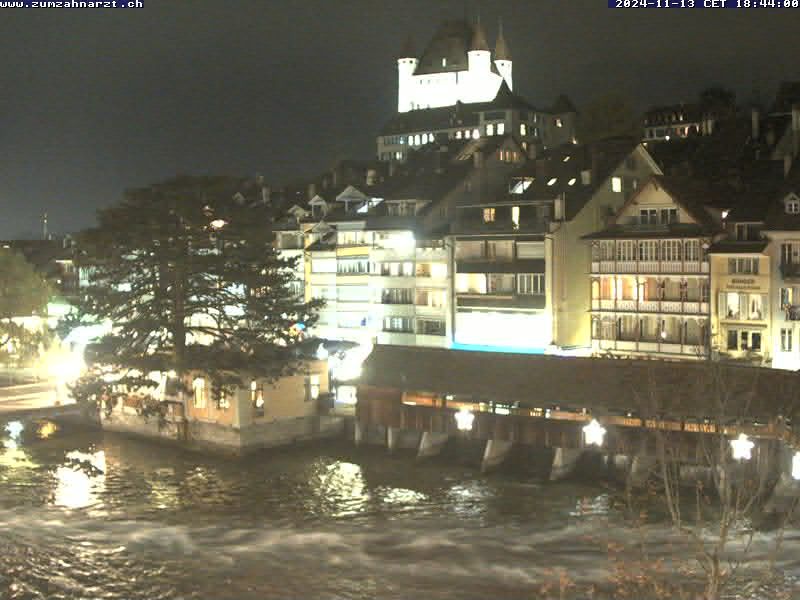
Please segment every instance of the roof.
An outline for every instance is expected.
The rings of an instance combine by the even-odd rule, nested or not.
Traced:
[[[578,113],[577,109],[570,99],[564,94],[559,95],[554,104],[551,108],[550,112],[555,114],[574,113]]]
[[[708,230],[693,224],[670,224],[661,226],[625,226],[613,225],[603,230],[585,235],[581,239],[588,240],[631,239],[661,239],[694,238],[708,234]]]
[[[800,161],[797,161],[790,171],[787,177],[776,189],[769,207],[765,221],[765,229],[779,231],[791,231],[800,230],[800,214],[787,214],[783,202],[787,195],[794,193],[800,197]]]
[[[443,21],[421,56],[415,74],[417,75],[461,71],[468,69],[468,52],[474,33],[473,28],[466,20]]]
[[[400,54],[399,58],[416,58],[416,52],[412,37],[409,35],[406,39],[402,48]]]
[[[800,388],[796,383],[796,373],[704,362],[680,362],[561,357],[524,354],[478,352],[419,347],[376,345],[363,364],[360,385],[445,395],[450,394],[467,396],[475,400],[498,400],[504,402],[519,402],[522,407],[587,407],[596,412],[637,410],[645,415],[651,410],[669,415],[690,416],[711,416],[697,399],[719,397],[720,389],[711,387],[724,381],[724,393],[729,394],[729,417],[736,417],[735,400],[741,401],[751,415],[783,415],[791,418],[797,412]]]
[[[485,32],[479,20],[479,22],[474,27],[469,50],[472,51],[490,51]]]
[[[512,59],[511,53],[506,41],[505,38],[501,22],[495,48],[494,57],[495,60],[500,60],[511,61]]]
[[[763,253],[769,243],[767,240],[755,241],[724,240],[711,245],[708,253],[715,254],[759,254]]]

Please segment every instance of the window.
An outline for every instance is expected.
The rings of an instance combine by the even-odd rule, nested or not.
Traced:
[[[517,254],[517,258],[522,259],[545,258],[545,248],[543,242],[517,242],[516,246]]]
[[[632,261],[636,260],[637,245],[638,245],[636,241],[628,240],[621,240],[623,241],[618,241],[616,246],[617,254],[616,259],[619,261]]]
[[[387,288],[381,291],[381,304],[396,304],[409,305],[413,303],[413,290],[409,288]]]
[[[456,131],[455,135],[455,139],[462,139],[462,133],[459,129],[459,131]]]
[[[488,293],[513,293],[514,289],[514,274],[505,274],[493,273],[487,275],[488,287]]]
[[[337,267],[337,263],[335,258],[322,258],[318,259],[312,259],[312,273],[336,273]]]
[[[417,319],[417,333],[423,335],[446,336],[446,325],[444,320],[422,319]]]
[[[489,223],[495,221],[496,212],[496,208],[484,208],[483,211],[483,219],[484,223]]]
[[[337,287],[337,300],[340,302],[370,302],[370,291],[368,286],[364,285],[346,285]]]
[[[519,132],[521,136],[527,136],[528,130],[527,124],[523,123],[521,123],[519,128]]]
[[[639,243],[639,261],[655,261],[659,260],[659,251],[658,253],[659,243],[656,241],[644,241]]]
[[[689,240],[685,242],[684,251],[685,249],[685,261],[700,261],[700,246],[698,240]]]
[[[762,336],[761,332],[744,330],[737,330],[728,330],[727,337],[727,349],[730,351],[740,351],[745,352],[749,351],[756,352],[761,352]]]
[[[230,407],[230,399],[229,394],[221,390],[219,394],[215,399],[215,406],[217,410],[222,411],[228,410]]]
[[[640,209],[640,224],[645,225],[654,225],[658,224],[658,213],[657,209]]]
[[[730,258],[728,261],[728,270],[729,274],[758,274],[759,270],[758,265],[758,258]]]
[[[412,319],[409,317],[388,316],[384,318],[383,329],[388,332],[410,333],[413,332],[412,323]]]
[[[563,127],[563,121],[561,118],[557,118],[556,117],[555,122],[556,127],[560,128]]]
[[[535,274],[518,274],[517,293],[521,295],[543,295],[545,292],[545,278],[544,274]]]
[[[495,132],[495,129],[494,124],[490,123],[486,125],[486,135],[489,136],[493,136]]]
[[[662,251],[662,260],[667,261],[680,261],[681,259],[682,242],[678,240],[668,240],[663,242]]]
[[[305,378],[306,395],[305,400],[306,402],[318,400],[320,393],[320,379],[319,375],[310,375]]]
[[[457,293],[464,294],[486,294],[486,275],[482,274],[476,274],[458,273],[456,275],[455,288]]]
[[[446,67],[447,65],[447,59],[448,58],[444,57],[442,59],[442,67]]]
[[[433,290],[417,289],[415,303],[418,306],[423,306],[435,308],[440,308],[446,305],[446,292],[443,290]]]
[[[193,382],[193,403],[195,408],[206,408],[206,385],[205,379],[201,377],[196,377]]]
[[[792,329],[781,329],[780,333],[781,339],[781,352],[792,352]]]
[[[264,415],[264,401],[263,386],[259,384],[256,380],[252,380],[250,384],[250,399],[254,416],[258,417]]]
[[[357,259],[340,259],[337,264],[338,273],[347,275],[350,274],[352,275],[365,274],[369,273],[369,260],[365,258],[359,258]]]
[[[676,208],[664,208],[660,210],[660,221],[661,225],[666,224],[674,223],[678,222],[678,213]]]
[[[785,243],[781,245],[781,263],[785,265],[790,264],[796,264],[800,263],[800,243]]]
[[[785,205],[787,214],[800,214],[800,199],[793,196],[787,200]]]
[[[612,191],[615,192],[622,192],[622,178],[620,177],[615,177],[617,176],[611,178],[611,183]]]
[[[793,303],[793,288],[781,288],[780,293],[780,308],[783,309],[792,305]]]
[[[728,330],[727,337],[727,349],[734,351],[738,350],[738,330]]]
[[[479,139],[480,135],[479,129],[475,128],[472,132],[472,138],[475,139]]]
[[[390,216],[413,216],[416,212],[416,203],[409,201],[403,201],[399,202],[386,202],[387,210],[387,214]]]
[[[511,210],[511,214],[512,228],[515,229],[519,229],[520,220],[519,222],[520,209],[519,206],[512,206]]]
[[[513,259],[513,254],[514,248],[513,241],[508,240],[504,241],[486,241],[486,258],[492,260],[505,261],[509,261]]]
[[[505,123],[501,122],[496,125],[496,131],[497,135],[503,135],[505,131]]]

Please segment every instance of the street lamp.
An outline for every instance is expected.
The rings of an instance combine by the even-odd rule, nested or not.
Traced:
[[[475,417],[473,413],[465,408],[461,408],[454,416],[456,421],[457,427],[459,431],[471,431],[473,427]]]
[[[732,450],[732,455],[735,460],[743,461],[744,460],[750,460],[752,456],[752,450],[755,444],[749,438],[746,434],[740,433],[738,437],[730,442]]]
[[[227,225],[226,221],[222,219],[216,219],[212,221],[211,220],[210,225],[211,227],[216,230],[220,230],[221,229]]]
[[[590,423],[583,427],[584,438],[586,445],[594,445],[599,447],[603,446],[606,430],[596,419],[592,419]]]

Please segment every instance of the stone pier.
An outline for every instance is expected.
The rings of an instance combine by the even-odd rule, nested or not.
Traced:
[[[423,432],[419,445],[417,456],[419,458],[427,458],[439,455],[442,449],[448,440],[449,436],[445,433],[427,432]]]
[[[510,441],[497,440],[491,439],[486,442],[481,467],[482,472],[486,472],[491,470],[502,464],[508,456],[514,443]]]
[[[554,454],[552,466],[549,479],[555,481],[561,480],[569,476],[573,471],[579,459],[583,452],[583,449],[556,447],[554,450]]]

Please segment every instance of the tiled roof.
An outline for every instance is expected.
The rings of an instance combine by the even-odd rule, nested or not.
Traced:
[[[418,66],[415,75],[449,72],[466,70],[468,66],[468,52],[474,31],[472,26],[466,20],[456,20],[452,21],[445,21],[436,32],[420,58]]]
[[[606,411],[635,411],[644,416],[657,412],[677,416],[713,417],[712,409],[697,399],[718,397],[723,392],[730,400],[731,417],[744,416],[737,413],[736,406],[750,415],[762,416],[780,414],[790,418],[796,415],[800,406],[800,386],[795,385],[797,374],[766,369],[757,378],[752,367],[705,363],[558,357],[523,354],[477,352],[418,347],[376,345],[363,365],[360,385],[431,393],[443,396],[449,394],[468,396],[475,400],[495,400],[512,403],[519,402],[520,406],[546,408],[556,405],[580,409],[587,406],[600,416]],[[714,387],[719,381],[724,381],[724,392]]]

